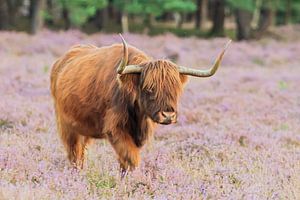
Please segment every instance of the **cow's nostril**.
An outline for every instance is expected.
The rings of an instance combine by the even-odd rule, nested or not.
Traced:
[[[174,112],[164,112],[163,110],[162,115],[163,117],[172,119],[172,118],[176,117],[176,113]]]
[[[165,117],[167,117],[167,113],[166,112],[162,112],[162,116]]]

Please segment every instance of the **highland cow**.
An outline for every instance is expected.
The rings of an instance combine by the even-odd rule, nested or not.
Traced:
[[[156,124],[168,124],[175,123],[177,119],[177,103],[188,75],[200,77],[208,77],[213,75],[220,65],[225,49],[221,53],[212,68],[208,70],[198,70],[179,66],[168,60],[163,59],[155,60],[133,46],[128,46],[121,35],[123,44],[117,44],[100,48],[90,45],[82,45],[74,46],[54,63],[51,74],[51,91],[54,101],[57,125],[59,134],[67,152],[69,161],[79,168],[83,167],[85,152],[88,145],[94,138],[107,139],[115,150],[122,170],[133,169],[139,165],[140,159],[140,149],[152,135]]]

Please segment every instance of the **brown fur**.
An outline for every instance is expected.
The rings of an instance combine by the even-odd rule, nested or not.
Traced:
[[[128,64],[138,64],[144,67],[141,74],[135,74],[117,75],[116,68],[123,54],[123,49],[121,44],[99,48],[90,45],[82,46],[81,45],[72,47],[67,53],[57,60],[53,66],[51,74],[51,91],[54,101],[58,130],[63,143],[67,151],[69,160],[78,167],[82,168],[84,161],[84,153],[87,146],[93,138],[107,138],[116,152],[122,169],[132,169],[139,165],[140,159],[139,153],[140,149],[152,135],[155,124],[153,120],[156,112],[167,110],[176,111],[178,99],[187,77],[179,74],[175,64],[166,60],[153,60],[141,51],[133,47],[129,47],[129,55]]]

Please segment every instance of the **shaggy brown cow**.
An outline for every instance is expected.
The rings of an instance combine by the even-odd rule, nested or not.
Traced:
[[[152,135],[156,123],[163,124],[168,124],[176,122],[177,114],[177,103],[184,84],[187,80],[187,75],[206,77],[213,75],[217,69],[219,65],[225,50],[219,56],[214,66],[209,70],[196,70],[178,66],[170,61],[166,60],[154,60],[133,46],[128,47],[121,35],[123,43],[99,48],[91,45],[84,46],[80,45],[72,47],[69,51],[55,62],[51,74],[51,91],[54,101],[58,131],[68,154],[68,159],[77,167],[82,168],[84,161],[84,153],[87,146],[93,138],[103,138],[108,139],[118,156],[121,169],[125,170],[135,168],[140,162],[139,150]]]

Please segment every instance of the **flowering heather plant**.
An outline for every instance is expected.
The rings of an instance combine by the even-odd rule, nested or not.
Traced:
[[[191,78],[185,89],[179,108],[179,117],[177,125],[159,126],[151,143],[143,149],[141,166],[121,180],[119,174],[119,166],[115,158],[114,151],[106,141],[96,140],[89,150],[85,170],[77,171],[71,167],[66,158],[65,152],[57,134],[51,96],[49,90],[49,71],[54,60],[65,52],[70,46],[81,43],[85,44],[89,43],[99,46],[108,45],[119,41],[119,37],[115,35],[97,34],[89,36],[76,31],[58,32],[44,31],[33,37],[23,33],[7,32],[0,32],[0,199],[300,199],[300,62],[299,58],[300,48],[300,39],[278,41],[271,39],[247,42],[233,43],[228,51],[221,68],[211,79]],[[144,35],[124,34],[128,42],[156,58],[169,58],[175,60],[178,64],[192,67],[209,66],[227,39],[200,40],[195,38],[181,39],[169,34],[150,38]]]

